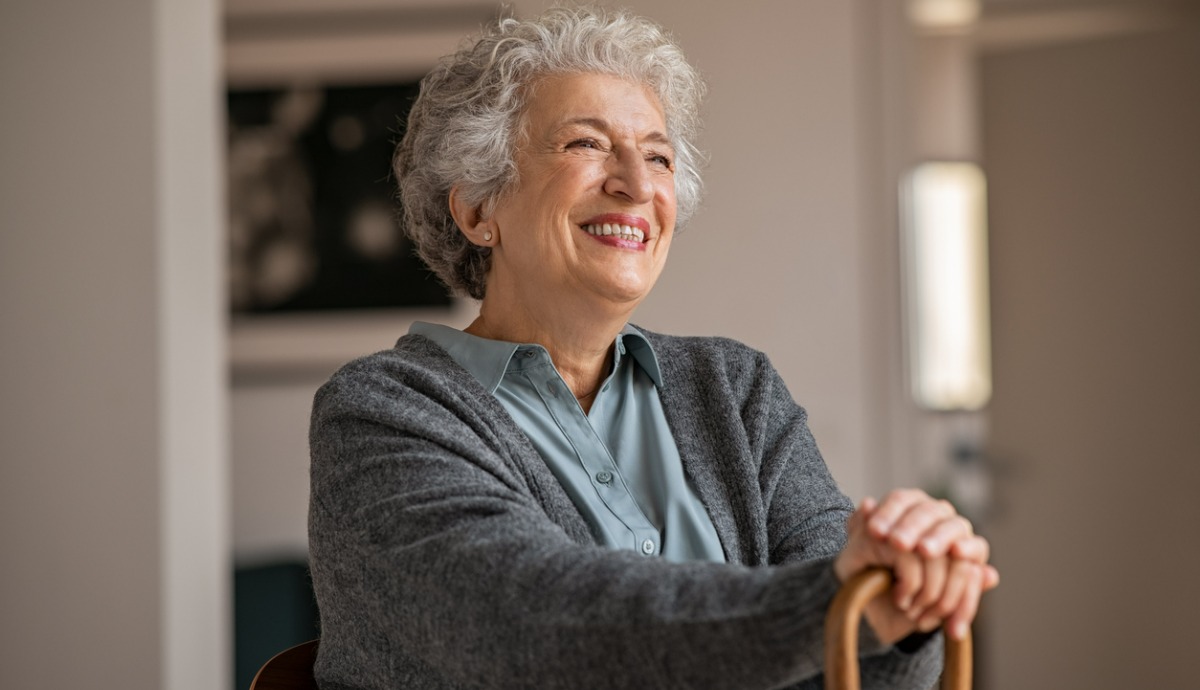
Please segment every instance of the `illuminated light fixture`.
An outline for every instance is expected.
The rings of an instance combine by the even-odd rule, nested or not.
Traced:
[[[908,0],[907,7],[909,19],[915,26],[928,29],[961,29],[971,26],[978,20],[981,13],[981,0]]]
[[[976,164],[961,162],[928,162],[913,168],[902,183],[902,202],[905,261],[905,294],[911,388],[916,403],[928,409],[941,411],[981,409],[992,396],[986,210],[986,185],[983,172]]]

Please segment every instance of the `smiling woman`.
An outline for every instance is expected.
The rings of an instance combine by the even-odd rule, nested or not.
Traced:
[[[468,240],[492,251],[480,317],[466,331],[471,334],[519,342],[535,342],[549,316],[556,330],[565,327],[576,333],[592,331],[609,341],[653,287],[666,261],[675,225],[676,209],[673,156],[659,100],[647,88],[616,76],[586,73],[544,76],[533,88],[516,157],[518,183],[487,214],[463,201],[454,189],[451,193],[452,214]],[[576,394],[594,388],[599,371],[560,371]]]
[[[669,337],[632,327],[627,321],[661,275],[676,227],[693,213],[701,190],[694,137],[702,82],[661,28],[625,13],[559,9],[532,21],[502,20],[475,43],[445,60],[424,80],[395,160],[408,231],[423,257],[449,287],[481,300],[479,316],[465,331],[419,323],[394,348],[346,365],[316,396],[312,420],[311,566],[323,624],[317,678],[336,688],[820,687],[823,616],[839,583],[871,566],[886,566],[896,574],[894,597],[868,606],[862,665],[866,687],[928,687],[937,673],[939,646],[925,635],[945,622],[953,635],[963,635],[983,592],[998,582],[984,542],[950,506],[915,491],[898,491],[854,509],[828,473],[799,408],[764,354],[726,339]]]

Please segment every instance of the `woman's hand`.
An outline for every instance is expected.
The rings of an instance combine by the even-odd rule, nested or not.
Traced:
[[[889,493],[880,504],[868,497],[848,520],[848,543],[834,562],[835,573],[842,582],[870,566],[884,566],[893,570],[895,581],[891,598],[878,598],[865,609],[868,621],[881,641],[891,644],[916,631],[929,632],[945,623],[949,634],[958,638],[964,637],[975,616],[982,593],[995,587],[999,580],[998,572],[988,563],[989,545],[985,539],[975,535],[971,523],[958,514],[948,502],[935,500],[919,490],[899,490]]]

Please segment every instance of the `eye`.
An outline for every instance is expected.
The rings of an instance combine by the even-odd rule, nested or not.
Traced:
[[[567,149],[576,148],[581,148],[599,150],[604,150],[602,145],[594,139],[590,138],[581,138],[579,139],[573,140],[566,145]]]
[[[672,159],[667,154],[652,153],[647,156],[647,160],[655,164],[659,165],[668,170],[673,170],[673,166]]]

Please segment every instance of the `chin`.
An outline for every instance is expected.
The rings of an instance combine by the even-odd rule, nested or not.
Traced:
[[[631,309],[635,307],[647,297],[656,283],[657,273],[651,277],[643,271],[632,271],[628,269],[624,271],[617,270],[604,272],[600,277],[590,271],[584,279],[581,287],[607,305],[625,307]]]
[[[642,286],[634,287],[626,285],[621,287],[610,286],[606,289],[601,289],[596,291],[604,301],[609,302],[615,305],[626,306],[631,309],[641,303],[648,295],[650,291],[650,286]]]

